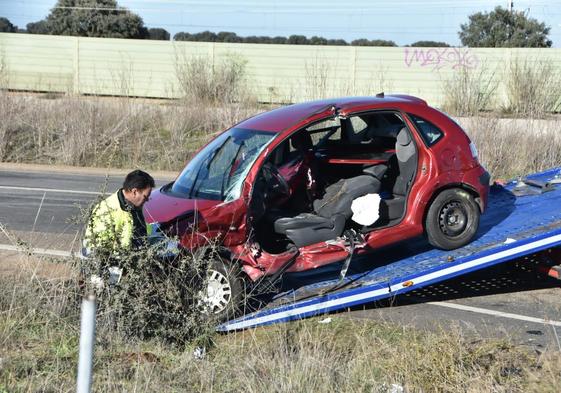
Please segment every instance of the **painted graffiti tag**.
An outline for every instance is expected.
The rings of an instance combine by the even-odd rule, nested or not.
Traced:
[[[467,69],[473,69],[477,67],[478,63],[478,59],[476,55],[465,48],[452,48],[448,47],[444,48],[412,48],[406,47],[404,50],[404,60],[407,67],[411,67],[414,63],[419,66],[432,68],[433,71],[448,67],[454,69],[464,68]]]

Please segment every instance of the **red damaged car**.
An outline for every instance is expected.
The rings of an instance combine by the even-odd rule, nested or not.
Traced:
[[[471,241],[478,229],[480,214],[485,210],[489,187],[489,175],[479,162],[475,146],[457,123],[419,98],[402,95],[382,95],[374,97],[356,97],[322,100],[283,107],[251,117],[220,134],[195,155],[175,181],[154,192],[145,207],[145,217],[163,233],[177,238],[182,248],[193,249],[210,243],[217,245],[209,277],[206,301],[212,312],[219,314],[239,302],[244,286],[279,278],[282,273],[303,271],[346,259],[345,271],[351,256],[425,234],[430,244],[441,249],[455,249]]]

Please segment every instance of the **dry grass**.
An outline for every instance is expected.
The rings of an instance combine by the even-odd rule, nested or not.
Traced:
[[[443,109],[448,112],[458,116],[474,116],[484,111],[492,111],[527,118],[545,118],[549,114],[560,111],[561,105],[561,76],[554,66],[551,60],[543,59],[514,58],[508,62],[506,71],[499,81],[494,72],[484,65],[476,69],[462,68],[453,73],[449,79],[443,81],[444,100]],[[502,96],[498,97],[497,91],[502,91]]]
[[[546,119],[502,119],[496,116],[491,115],[458,119],[476,145],[480,154],[480,160],[495,179],[508,179],[532,173],[561,165],[561,119],[557,116]]]
[[[193,153],[214,134],[259,111],[259,107],[236,103],[230,103],[214,106],[207,103],[183,101],[171,102],[167,105],[150,103],[123,98],[104,98],[67,95],[56,99],[43,99],[37,95],[31,96],[0,92],[0,116],[3,120],[0,125],[0,161],[42,163],[105,167],[131,167],[140,166],[153,169],[178,170]]]
[[[94,390],[106,392],[135,391],[268,392],[389,392],[393,384],[403,386],[405,392],[555,392],[560,375],[561,355],[552,352],[538,353],[511,344],[508,339],[488,340],[465,336],[456,328],[448,326],[437,332],[419,332],[412,329],[379,322],[350,320],[341,316],[333,316],[331,324],[318,324],[316,319],[223,335],[214,334],[202,360],[193,357],[194,344],[172,346],[157,338],[146,340],[122,336],[108,329],[98,329],[95,357]],[[78,338],[78,302],[76,282],[71,279],[36,273],[38,265],[30,264],[27,268],[10,277],[0,276],[0,392],[63,392],[75,390]]]
[[[508,336],[501,339],[484,339],[452,325],[429,331],[420,331],[413,328],[380,321],[355,320],[343,315],[331,315],[332,323],[320,324],[318,318],[233,333],[225,335],[203,330],[183,343],[169,341],[169,331],[142,338],[111,324],[102,316],[98,318],[93,385],[94,391],[110,392],[135,391],[260,392],[392,392],[392,386],[401,386],[406,392],[556,392],[561,374],[561,353],[556,351],[538,352],[512,343]],[[78,356],[80,287],[77,265],[71,260],[63,261],[20,254],[10,258],[19,268],[2,271],[0,275],[0,392],[65,392],[74,390]],[[203,359],[193,357],[194,348],[202,343],[206,347]]]
[[[245,77],[245,61],[234,54],[210,69],[206,58],[186,58],[178,55],[176,61],[176,76],[183,93],[183,99],[156,104],[143,100],[76,96],[71,94],[61,95],[28,95],[9,93],[3,87],[8,74],[3,57],[0,52],[0,157],[0,161],[40,163],[122,168],[143,167],[152,169],[179,170],[190,156],[215,134],[262,110],[253,98]],[[128,94],[127,74],[119,75],[123,93]]]
[[[54,99],[43,99],[39,96],[16,95],[0,92],[0,116],[4,121],[0,122],[0,161],[125,168],[142,167],[152,170],[180,170],[191,155],[214,134],[263,109],[257,106],[245,106],[241,103],[223,103],[219,105],[196,103],[190,104],[186,101],[163,103],[108,98],[65,96]],[[495,178],[509,178],[561,165],[561,118],[554,116],[544,119],[505,119],[496,114],[490,113],[485,115],[466,117],[459,119],[479,148],[481,161]]]
[[[542,118],[552,112],[558,112],[561,106],[561,74],[557,71],[551,61],[535,59],[523,59],[517,58],[511,64],[509,73],[505,79],[507,98],[507,102],[503,109],[504,112],[511,113],[521,117]]]
[[[498,83],[495,78],[495,73],[491,71],[484,65],[476,70],[472,70],[465,68],[461,68],[454,73],[451,78],[444,81],[443,84],[444,98],[443,109],[448,112],[460,116],[474,115],[484,110],[488,109],[494,105],[494,96],[498,86]]]
[[[246,104],[254,101],[246,79],[246,67],[247,61],[239,54],[232,53],[224,57],[221,61],[213,62],[212,58],[205,56],[194,57],[177,52],[175,63],[176,75],[183,97],[191,102],[200,102],[214,104],[230,104],[236,102],[242,102]]]
[[[152,170],[180,170],[193,153],[217,133],[248,117],[266,109],[256,103],[248,87],[244,59],[232,53],[210,70],[206,57],[187,58],[178,52],[176,59],[176,75],[184,96],[182,100],[161,102],[123,98],[107,98],[64,95],[49,100],[37,95],[13,94],[0,90],[0,161],[122,168],[142,167]],[[452,79],[444,82],[447,95],[445,109],[452,114],[472,116],[461,120],[480,150],[481,160],[495,178],[509,178],[561,165],[560,118],[554,117],[538,120],[532,119],[560,107],[561,84],[550,63],[543,61],[530,68],[528,61],[512,61],[511,75],[506,81],[509,100],[506,110],[531,119],[502,119],[497,112],[479,115],[480,111],[496,106],[494,96],[498,86],[495,75],[484,66],[475,71],[463,69],[455,73]],[[327,94],[330,69],[326,63],[316,60],[315,64],[307,65],[309,88],[317,93],[316,98]],[[0,66],[0,76],[7,74]]]

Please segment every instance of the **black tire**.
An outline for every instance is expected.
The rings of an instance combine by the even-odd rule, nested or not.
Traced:
[[[207,279],[205,284],[206,290],[203,290],[200,301],[201,307],[204,313],[211,315],[221,321],[225,321],[239,315],[244,311],[245,297],[246,291],[245,282],[238,266],[227,262],[218,258],[212,260],[207,272]]]
[[[473,196],[465,190],[455,188],[442,191],[434,200],[430,206],[426,218],[425,225],[426,233],[429,243],[435,247],[446,250],[450,250],[458,248],[470,242],[473,238],[478,230],[480,217],[480,210]]]

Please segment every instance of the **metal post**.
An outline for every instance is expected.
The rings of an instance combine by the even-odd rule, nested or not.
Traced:
[[[89,393],[91,389],[93,362],[93,352],[95,339],[96,305],[95,295],[91,294],[84,297],[81,306],[81,326],[80,333],[79,358],[77,380],[77,393]]]

